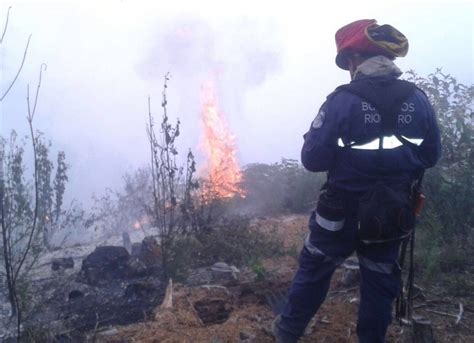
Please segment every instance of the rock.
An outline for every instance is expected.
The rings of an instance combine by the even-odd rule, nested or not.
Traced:
[[[77,281],[96,286],[106,283],[110,281],[127,277],[130,273],[130,269],[128,264],[130,256],[126,249],[124,247],[110,246],[102,246],[97,248],[83,260],[81,270],[78,276]]]
[[[223,262],[216,262],[211,268],[212,270],[217,272],[232,273],[236,273],[241,272],[234,266],[229,266],[227,263]]]
[[[234,266],[230,266],[223,262],[216,262],[211,268],[213,279],[213,283],[218,284],[228,284],[237,281],[240,271]]]
[[[57,271],[61,269],[69,269],[74,268],[74,261],[72,257],[67,257],[69,258],[56,258],[52,260],[51,268],[53,271]]]
[[[234,284],[238,281],[240,273],[239,269],[234,266],[230,266],[223,262],[218,262],[210,267],[203,268],[199,268],[191,272],[186,282],[188,284],[194,286],[202,285],[206,284],[227,285]]]

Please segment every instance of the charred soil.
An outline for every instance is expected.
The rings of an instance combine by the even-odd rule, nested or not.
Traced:
[[[262,261],[263,275],[231,286],[205,285],[190,287],[183,285],[175,285],[173,291],[173,306],[169,308],[156,308],[154,316],[143,322],[126,326],[110,328],[93,334],[99,342],[275,342],[269,328],[276,312],[284,299],[297,265],[297,256],[283,256]],[[359,293],[357,284],[341,286],[342,269],[338,269],[333,277],[330,292],[323,306],[308,327],[306,333],[300,342],[357,342],[356,329]],[[474,299],[462,299],[449,297],[432,287],[425,287],[421,293],[415,300],[415,313],[431,320],[435,338],[439,342],[474,342]],[[261,218],[253,223],[263,230],[280,235],[284,240],[286,248],[297,252],[300,248],[307,229],[305,215],[277,218]],[[411,342],[411,327],[394,322],[389,329],[386,342]],[[459,304],[463,304],[462,316]]]

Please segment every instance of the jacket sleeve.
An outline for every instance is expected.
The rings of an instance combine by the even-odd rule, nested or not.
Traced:
[[[304,142],[301,153],[301,160],[304,167],[308,170],[314,172],[320,172],[329,170],[335,161],[336,153],[338,148],[337,143],[338,138],[337,135],[338,134],[336,113],[332,112],[331,100],[329,98],[322,106],[316,117],[313,121],[309,130],[304,136]]]
[[[424,94],[422,94],[422,101],[425,106],[427,112],[428,118],[428,130],[424,139],[418,150],[418,155],[425,168],[430,168],[436,165],[439,160],[441,156],[441,146],[440,133],[435,113],[433,108]]]

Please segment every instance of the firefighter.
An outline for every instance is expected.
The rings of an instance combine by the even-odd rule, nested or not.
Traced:
[[[357,333],[360,342],[369,343],[384,342],[387,329],[392,319],[392,304],[401,291],[401,271],[398,261],[401,243],[414,229],[414,184],[420,184],[424,170],[434,166],[440,158],[441,145],[439,131],[433,109],[424,93],[413,84],[399,79],[402,73],[394,62],[395,58],[405,56],[408,50],[408,39],[391,25],[378,25],[375,20],[358,20],[339,29],[335,35],[337,48],[336,65],[350,73],[352,83],[339,87],[330,94],[312,122],[309,131],[305,134],[301,157],[304,167],[312,172],[327,172],[327,181],[320,193],[317,207],[309,218],[309,231],[299,258],[299,268],[293,280],[283,312],[273,321],[272,330],[278,342],[297,342],[326,297],[334,270],[348,257],[356,251],[359,262],[361,277]]]

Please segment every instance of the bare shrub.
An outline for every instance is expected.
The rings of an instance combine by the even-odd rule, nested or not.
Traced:
[[[152,219],[152,224],[157,230],[157,236],[161,249],[162,263],[164,270],[165,276],[169,276],[170,272],[169,265],[171,248],[176,237],[187,232],[193,225],[193,205],[192,192],[199,187],[193,176],[196,171],[194,157],[191,151],[188,152],[185,167],[178,167],[176,160],[178,153],[175,143],[180,134],[180,123],[178,119],[175,125],[170,124],[167,111],[167,96],[166,91],[168,86],[169,74],[165,74],[161,105],[163,110],[158,131],[151,110],[151,100],[148,98],[148,120],[147,133],[150,145],[151,161],[152,203],[148,210]]]

